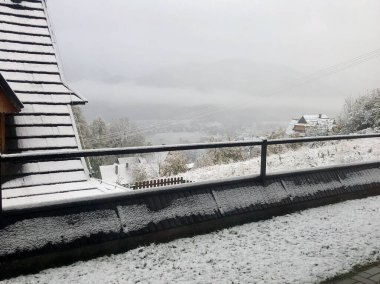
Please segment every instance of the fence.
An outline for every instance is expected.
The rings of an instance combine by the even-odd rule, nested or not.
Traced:
[[[176,145],[146,146],[139,147],[117,148],[78,150],[52,151],[36,152],[16,154],[0,154],[0,163],[7,162],[34,162],[51,160],[63,160],[72,158],[91,157],[113,155],[119,155],[136,154],[160,152],[208,149],[219,148],[244,147],[261,146],[261,155],[260,178],[263,183],[265,180],[267,168],[267,147],[270,145],[275,145],[301,143],[315,142],[332,141],[371,138],[380,138],[380,134],[362,134],[360,135],[350,135],[328,136],[280,139],[273,139],[269,140],[265,139],[261,139],[250,141],[219,142],[207,143],[182,144]],[[2,197],[1,193],[2,189],[0,183],[0,213],[2,209]]]
[[[138,182],[131,186],[132,189],[137,189],[152,188],[169,185],[174,185],[178,184],[191,183],[192,181],[185,180],[183,177],[177,177],[175,178],[168,178],[151,180]]]

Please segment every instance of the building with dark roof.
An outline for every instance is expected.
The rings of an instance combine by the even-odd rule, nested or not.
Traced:
[[[327,135],[327,134],[332,132],[335,126],[336,126],[335,119],[331,118],[324,114],[315,114],[313,115],[304,115],[298,119],[294,119],[290,122],[286,132],[287,135],[293,135],[304,136],[308,134],[323,134]]]
[[[24,1],[0,0],[0,70],[2,81],[8,97],[19,108],[19,112],[8,114],[5,120],[5,135],[6,141],[3,151],[7,154],[39,151],[80,149],[80,143],[72,111],[72,105],[83,104],[87,101],[70,89],[63,80],[57,56],[54,39],[47,15],[46,3],[42,0],[30,0]],[[2,163],[1,180],[3,192],[3,207],[15,206],[20,204],[64,199],[104,193],[104,185],[100,186],[95,180],[90,179],[84,159],[72,159],[64,161],[32,162],[20,164]]]

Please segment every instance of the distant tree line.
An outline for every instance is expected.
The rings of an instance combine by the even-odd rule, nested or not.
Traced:
[[[96,148],[125,147],[147,145],[144,137],[140,131],[126,118],[117,119],[107,123],[101,118],[97,118],[92,121],[87,122],[79,107],[74,107],[73,109],[83,148]],[[337,126],[333,133],[344,134],[355,133],[369,129],[375,130],[380,128],[380,89],[376,89],[371,92],[354,99],[352,98],[347,99],[340,115],[336,120]],[[257,156],[261,153],[258,147],[237,147],[235,148],[230,148],[210,149],[206,151],[196,151],[195,167],[203,167],[220,164],[224,164],[246,160]],[[157,176],[167,176],[179,174],[188,170],[188,158],[181,152],[172,152],[165,161],[159,161],[160,166],[158,171]],[[100,178],[100,173],[99,166],[117,162],[117,157],[95,157],[88,160],[94,176]],[[268,148],[268,154],[279,154],[290,150],[294,150],[302,146],[302,144],[290,144],[288,145],[273,145]],[[281,138],[286,136],[285,131],[280,129],[272,132],[267,135],[268,139],[272,139]],[[147,179],[148,177],[145,171],[139,168],[135,170],[136,181],[141,181]],[[308,134],[312,136],[329,135],[332,133],[321,132],[315,131]],[[210,142],[216,142],[215,138],[210,140]]]
[[[115,119],[108,123],[99,117],[89,122],[85,119],[80,107],[74,106],[73,111],[81,142],[82,148],[87,149],[104,148],[141,146],[148,145],[144,136],[138,128],[126,118]],[[159,165],[157,177],[164,176],[175,175],[187,171],[187,158],[180,152],[172,152],[165,161],[158,160],[156,161]],[[97,178],[101,178],[100,169],[100,165],[107,165],[117,163],[117,156],[100,156],[98,157],[92,157],[87,160],[93,176]],[[153,177],[149,176],[143,167],[136,165],[132,172],[133,178],[136,182],[146,180]]]
[[[99,117],[89,122],[87,121],[82,112],[80,107],[74,106],[73,111],[79,133],[81,144],[83,149],[102,148],[123,147],[142,146],[147,144],[144,137],[137,127],[126,118],[122,118],[113,120],[109,123],[105,122],[101,117]],[[116,163],[118,158],[114,156],[100,156],[98,157],[92,157],[87,160],[94,177],[101,178],[99,166]]]

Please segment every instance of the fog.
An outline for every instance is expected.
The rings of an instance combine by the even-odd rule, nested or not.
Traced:
[[[100,115],[108,119],[125,116],[135,119],[154,119],[185,118],[219,119],[244,122],[278,120],[287,120],[305,113],[324,113],[335,117],[340,111],[346,98],[359,95],[380,86],[380,1],[334,0],[327,1],[313,0],[259,0],[194,0],[190,1],[176,0],[102,0],[48,0],[48,6],[67,82],[75,90],[89,100],[85,112],[91,117]],[[374,54],[359,60],[352,59],[375,50]],[[348,62],[342,68],[338,68],[342,62]]]

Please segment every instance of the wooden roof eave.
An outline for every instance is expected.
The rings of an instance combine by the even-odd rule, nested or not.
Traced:
[[[2,75],[0,72],[0,87],[4,94],[9,100],[12,105],[13,105],[17,112],[20,112],[21,110],[24,106],[15,93],[9,85],[8,83]]]
[[[76,90],[75,93],[73,91],[72,95],[73,95],[80,99],[80,101],[73,101],[69,104],[74,105],[84,105],[89,102],[88,101],[88,100],[77,92]],[[62,78],[62,84],[70,90],[71,90],[63,80]]]

